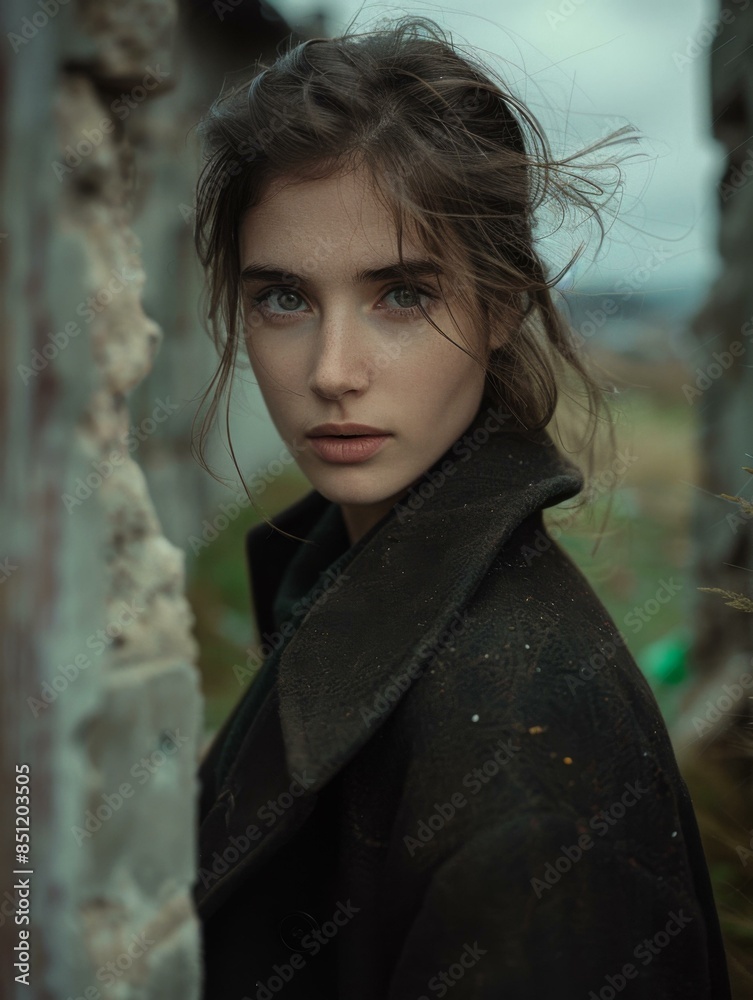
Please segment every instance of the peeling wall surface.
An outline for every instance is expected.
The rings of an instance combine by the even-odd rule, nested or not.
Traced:
[[[157,101],[171,89],[178,9],[171,0],[48,0],[32,4],[13,0],[2,5],[2,235],[0,242],[3,294],[2,434],[3,496],[0,602],[3,618],[1,934],[4,997],[192,1000],[200,990],[199,933],[190,898],[195,866],[196,759],[201,717],[191,613],[184,595],[184,553],[165,539],[132,443],[129,394],[150,374],[164,332],[143,308],[145,273],[139,240],[132,229],[141,128],[136,109]],[[171,414],[164,399],[139,419],[155,435]],[[23,813],[27,794],[31,801],[30,842],[15,819]]]

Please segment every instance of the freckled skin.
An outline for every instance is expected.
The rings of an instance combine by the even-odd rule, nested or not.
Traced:
[[[440,298],[422,300],[432,318],[450,340],[445,339],[414,308],[416,300],[399,280],[356,283],[355,272],[398,262],[397,240],[392,220],[370,186],[367,174],[362,170],[313,181],[277,179],[268,186],[260,203],[244,214],[239,229],[241,270],[253,261],[305,279],[283,285],[258,278],[247,284],[245,340],[251,366],[273,423],[312,486],[340,507],[352,543],[368,531],[459,437],[476,414],[484,389],[485,369],[456,344],[482,356],[503,342],[501,334],[476,329],[455,300],[448,275],[442,275],[442,289],[448,297],[453,316]],[[361,464],[327,463],[312,450],[304,434],[315,425],[329,421],[363,423],[392,433],[382,449]],[[405,233],[403,241],[404,259],[423,259],[428,255]],[[415,282],[430,295],[440,294],[436,277],[425,277]],[[253,306],[249,301],[267,294],[266,302]]]

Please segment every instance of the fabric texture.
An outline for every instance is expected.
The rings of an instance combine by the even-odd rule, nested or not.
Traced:
[[[232,727],[218,749],[218,760],[215,772],[215,783],[218,788],[223,784],[229,765],[237,750],[244,735],[276,680],[278,662],[288,642],[301,622],[304,613],[324,585],[325,574],[336,575],[338,564],[342,562],[351,547],[339,505],[329,504],[306,539],[312,544],[302,544],[286,568],[273,602],[273,620],[279,641],[264,660],[243,700],[242,708],[234,718]],[[293,629],[280,630],[289,622]]]
[[[202,926],[206,1000],[320,1000],[415,1000],[451,995],[455,1000],[637,998],[727,999],[730,994],[721,936],[695,815],[655,698],[610,616],[582,574],[544,528],[541,511],[580,492],[583,476],[543,432],[525,435],[507,429],[500,414],[482,406],[465,433],[369,532],[329,563],[326,588],[321,568],[336,551],[337,508],[314,490],[273,520],[282,531],[306,540],[324,532],[334,547],[303,556],[304,543],[260,524],[246,536],[252,598],[261,636],[282,643],[253,711],[245,714],[256,680],[223,725],[200,767],[199,875],[193,892]],[[305,588],[314,601],[294,610]]]

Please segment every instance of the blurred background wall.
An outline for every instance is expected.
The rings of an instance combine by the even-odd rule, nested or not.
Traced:
[[[198,977],[197,924],[189,896],[195,867],[192,828],[196,749],[202,723],[192,616],[184,592],[184,556],[165,538],[138,461],[138,445],[170,424],[175,409],[163,389],[148,378],[163,331],[143,309],[144,264],[132,226],[139,116],[173,86],[173,41],[176,13],[172,3],[51,3],[2,5],[2,256],[3,316],[1,418],[3,559],[2,614],[3,670],[2,727],[2,996],[11,997],[194,996]],[[148,387],[136,425],[127,397],[143,379]],[[168,809],[172,822],[158,822]]]

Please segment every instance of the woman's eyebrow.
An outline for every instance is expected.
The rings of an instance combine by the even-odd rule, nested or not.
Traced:
[[[419,259],[397,262],[375,268],[369,268],[358,271],[354,278],[354,283],[367,283],[394,279],[403,280],[407,278],[416,279],[429,276],[436,276],[443,272],[433,261]],[[243,282],[259,280],[305,284],[308,279],[302,276],[268,264],[250,263],[242,270],[240,277]]]

